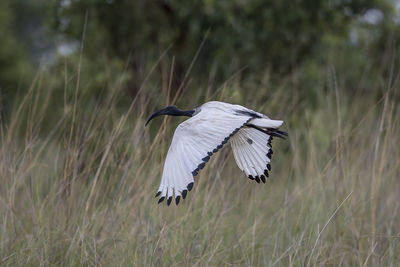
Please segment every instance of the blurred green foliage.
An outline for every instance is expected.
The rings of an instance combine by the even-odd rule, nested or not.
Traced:
[[[331,66],[347,70],[343,75],[343,82],[356,89],[358,79],[368,71],[373,77],[374,69],[389,65],[390,57],[382,60],[382,50],[387,48],[389,38],[396,39],[396,25],[394,21],[394,2],[386,0],[315,0],[247,1],[243,0],[225,1],[204,0],[200,1],[144,0],[131,1],[125,0],[65,0],[43,1],[3,0],[0,5],[0,25],[4,40],[0,45],[0,93],[3,97],[18,87],[23,73],[28,73],[32,77],[37,70],[39,52],[53,55],[44,64],[52,73],[52,88],[63,97],[71,98],[76,88],[78,75],[80,84],[80,97],[87,103],[94,99],[104,99],[114,90],[121,90],[122,100],[128,103],[133,99],[154,65],[158,65],[147,84],[146,93],[151,94],[170,86],[173,93],[189,78],[192,82],[190,89],[204,95],[207,88],[214,91],[233,76],[241,83],[242,91],[235,98],[240,102],[243,96],[261,87],[266,79],[274,81],[277,86],[284,78],[295,84],[299,91],[293,92],[297,99],[307,98],[310,104],[315,104],[318,98],[318,91],[326,86],[326,70]],[[371,10],[379,13],[382,17],[371,23],[362,21],[363,16]],[[35,32],[32,25],[40,29],[39,42]],[[377,81],[373,81],[364,85],[374,87]],[[80,74],[76,73],[77,65],[81,65]],[[60,47],[65,49],[60,55]],[[82,55],[79,46],[83,45]],[[370,61],[366,65],[365,57]]]
[[[125,62],[129,59],[129,67],[133,74],[138,76],[141,70],[149,61],[154,62],[166,48],[172,45],[169,54],[175,57],[175,75],[180,80],[189,66],[207,31],[209,31],[205,44],[201,51],[201,55],[196,61],[196,66],[193,77],[206,78],[212,68],[222,80],[246,65],[249,72],[258,75],[268,70],[273,73],[286,74],[295,69],[309,57],[324,37],[330,33],[340,39],[347,39],[349,27],[354,19],[371,9],[380,9],[389,20],[391,10],[389,2],[380,0],[355,1],[335,0],[337,1],[313,0],[293,1],[289,0],[275,1],[258,0],[254,1],[215,1],[211,0],[195,1],[148,1],[144,0],[129,1],[82,0],[65,3],[67,1],[57,1],[53,7],[55,20],[53,26],[67,37],[80,41],[86,11],[89,15],[86,42],[90,47],[85,54],[97,63],[101,54]]]
[[[0,3],[0,31],[1,35],[0,48],[0,107],[5,106],[8,110],[11,101],[15,96],[18,90],[23,95],[28,90],[37,71],[36,67],[43,61],[48,60],[46,57],[52,50],[50,31],[53,32],[45,25],[45,19],[48,8],[43,0],[2,0]],[[0,109],[3,113],[5,109]]]
[[[12,86],[20,80],[20,76],[30,71],[29,66],[29,62],[26,57],[26,51],[27,47],[22,43],[18,39],[17,33],[14,27],[16,19],[15,13],[11,1],[0,1],[0,30],[2,37],[0,44],[0,87],[4,90]]]

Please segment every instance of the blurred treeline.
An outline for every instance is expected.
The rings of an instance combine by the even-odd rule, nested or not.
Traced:
[[[239,89],[229,100],[244,104],[255,90],[268,90],[272,87],[286,88],[288,94],[293,95],[294,100],[310,106],[318,105],[319,92],[328,89],[326,72],[335,72],[341,86],[345,87],[350,94],[371,93],[380,96],[384,77],[377,78],[378,73],[385,73],[389,76],[399,37],[398,23],[400,19],[396,11],[396,2],[387,0],[281,0],[277,1],[215,0],[189,1],[159,0],[1,0],[0,5],[0,30],[2,37],[0,44],[0,95],[2,110],[6,114],[14,99],[21,99],[35,80],[40,80],[41,86],[52,88],[54,113],[60,112],[79,86],[79,104],[86,108],[106,100],[110,92],[119,91],[121,107],[128,106],[145,84],[145,88],[141,92],[157,106],[173,101],[156,99],[160,90],[171,89],[171,96],[178,92],[183,93],[179,101],[193,105],[193,95],[202,100],[209,100],[215,91],[233,80]]]

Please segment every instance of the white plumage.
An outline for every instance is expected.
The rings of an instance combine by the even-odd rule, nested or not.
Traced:
[[[286,133],[278,130],[284,121],[270,119],[264,115],[239,105],[234,105],[222,102],[212,101],[204,104],[198,108],[190,111],[182,111],[172,106],[157,112],[150,117],[146,124],[153,118],[160,115],[191,116],[189,119],[179,124],[175,131],[165,162],[161,182],[156,197],[160,196],[159,204],[166,198],[169,206],[174,195],[178,205],[181,195],[184,199],[188,191],[192,189],[194,182],[193,178],[205,165],[213,154],[229,142],[232,148],[235,160],[239,168],[252,180],[266,182],[265,178],[271,169],[270,164],[272,154],[271,141],[273,136],[284,137]]]

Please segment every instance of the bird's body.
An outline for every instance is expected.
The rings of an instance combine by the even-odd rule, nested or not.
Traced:
[[[283,137],[287,134],[278,130],[284,121],[270,119],[265,115],[241,106],[215,101],[210,101],[193,110],[182,111],[173,106],[168,107],[153,114],[149,119],[146,124],[153,118],[160,115],[192,116],[177,126],[165,162],[160,186],[156,196],[160,196],[160,203],[166,198],[169,206],[174,194],[177,205],[181,197],[185,198],[188,191],[192,189],[194,183],[193,176],[196,176],[209,160],[211,156],[229,142],[232,148],[237,165],[249,178],[258,182],[264,182],[271,168],[270,163],[272,154],[271,141],[273,136]]]

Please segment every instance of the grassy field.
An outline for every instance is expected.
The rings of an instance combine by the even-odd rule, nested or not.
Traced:
[[[293,98],[296,88],[284,83],[277,89],[267,85],[248,91],[252,94],[241,99],[240,104],[285,121],[284,129],[290,134],[288,140],[273,140],[274,154],[270,178],[265,185],[250,181],[236,166],[229,145],[216,154],[196,179],[194,189],[179,206],[158,205],[154,197],[160,181],[163,163],[175,126],[183,119],[169,118],[155,120],[148,129],[143,126],[149,112],[174,102],[166,82],[157,96],[158,106],[150,108],[146,82],[128,109],[121,110],[119,103],[121,90],[108,90],[107,102],[83,108],[79,96],[84,87],[77,82],[72,97],[66,97],[57,121],[48,123],[47,115],[55,110],[50,101],[56,96],[51,87],[40,81],[49,73],[41,73],[33,83],[30,91],[16,102],[8,118],[2,118],[0,138],[0,266],[7,266],[233,266],[398,266],[400,262],[400,118],[398,84],[396,80],[389,85],[383,82],[380,97],[360,89],[351,99],[344,88],[335,83],[318,94],[318,105],[309,108]],[[213,94],[208,92],[205,98],[196,95],[184,105],[180,97],[191,92],[183,90],[176,98],[183,110],[211,99],[236,103],[240,86],[233,81],[223,86]]]

